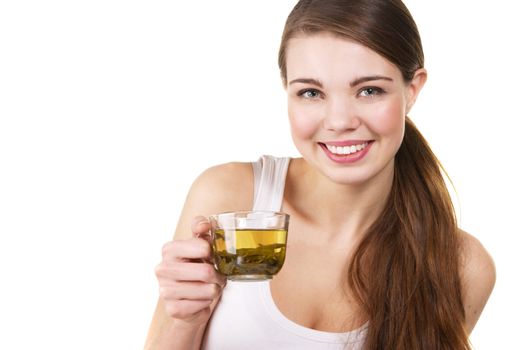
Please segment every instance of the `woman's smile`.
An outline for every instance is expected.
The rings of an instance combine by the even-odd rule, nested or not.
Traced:
[[[372,145],[373,141],[349,140],[347,141],[339,141],[322,143],[318,143],[323,150],[326,154],[328,158],[337,163],[351,163],[356,162],[360,160],[365,157],[369,150]]]

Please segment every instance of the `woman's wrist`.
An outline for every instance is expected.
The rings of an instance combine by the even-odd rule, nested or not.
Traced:
[[[162,350],[164,349],[175,350],[179,349],[184,350],[198,350],[200,347],[206,326],[206,323],[194,323],[179,319],[170,318],[166,320],[162,327],[157,331],[157,336],[150,339],[150,343],[146,345],[145,350]]]

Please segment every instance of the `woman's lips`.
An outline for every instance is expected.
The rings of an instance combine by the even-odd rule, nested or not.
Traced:
[[[327,145],[336,146],[340,146],[344,147],[345,146],[349,146],[361,144],[368,142],[372,142],[374,140],[346,140],[342,141],[332,141],[324,142],[323,144]]]
[[[368,152],[374,141],[372,140],[349,140],[347,141],[337,141],[333,142],[319,143],[319,144],[329,159],[337,163],[343,164],[356,162],[365,157]]]

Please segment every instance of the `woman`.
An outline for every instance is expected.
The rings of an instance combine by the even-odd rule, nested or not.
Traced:
[[[302,157],[295,159],[264,157],[256,163],[232,163],[213,167],[203,173],[192,186],[180,218],[174,240],[164,245],[162,262],[156,271],[160,286],[160,297],[146,345],[146,349],[275,349],[469,349],[468,336],[476,323],[495,283],[495,268],[489,255],[477,240],[457,227],[451,201],[437,160],[425,140],[407,116],[426,80],[422,47],[417,28],[409,12],[400,0],[300,0],[286,22],[279,54],[279,67],[288,98],[288,110],[293,140]],[[260,197],[270,198],[263,209],[283,211],[291,215],[286,262],[270,283],[229,283],[209,264],[210,248],[206,233],[210,228],[205,216],[220,212],[260,208]]]

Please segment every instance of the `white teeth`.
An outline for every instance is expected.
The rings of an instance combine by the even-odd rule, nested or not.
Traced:
[[[345,147],[338,146],[326,145],[329,151],[334,154],[341,155],[346,155],[355,153],[362,150],[367,146],[368,142],[364,142],[363,144],[348,146],[343,146]]]

